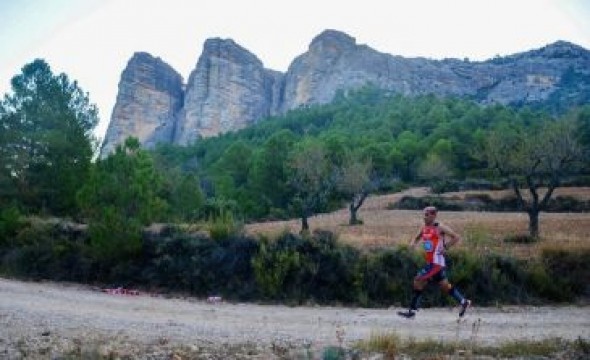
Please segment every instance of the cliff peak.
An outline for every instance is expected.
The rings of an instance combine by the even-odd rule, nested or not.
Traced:
[[[328,29],[324,31],[315,37],[312,41],[309,47],[310,51],[322,51],[327,48],[333,48],[342,50],[354,48],[356,45],[356,39],[345,33],[337,30]]]

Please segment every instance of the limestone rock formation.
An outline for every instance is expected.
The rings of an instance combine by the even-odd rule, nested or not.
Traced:
[[[173,140],[175,131],[177,114],[183,106],[183,81],[181,76],[170,66],[160,59],[143,52],[138,52],[133,55],[122,74],[116,102],[101,150],[101,157],[110,153],[129,136],[137,137],[144,147],[149,148],[160,142],[169,143]]]
[[[211,38],[205,42],[203,50],[184,92],[180,75],[162,61],[144,53],[135,54],[124,71],[119,87],[119,92],[101,155],[108,154],[129,135],[137,136],[145,147],[149,147],[158,142],[186,145],[200,138],[244,128],[268,116],[282,114],[297,107],[330,102],[339,91],[346,91],[369,84],[409,96],[428,94],[469,98],[484,104],[532,104],[542,102],[556,96],[565,101],[588,101],[590,88],[590,52],[582,47],[562,41],[534,50],[480,62],[455,59],[434,60],[422,58],[406,58],[379,52],[365,45],[359,45],[353,37],[335,30],[326,30],[313,39],[307,52],[296,57],[285,74],[267,69],[256,56],[230,39]]]
[[[311,42],[308,52],[296,58],[291,65],[286,75],[284,99],[281,109],[283,112],[299,106],[330,102],[337,91],[353,89],[369,84],[406,95],[417,95],[427,93],[433,93],[441,95],[461,95],[474,92],[467,78],[459,76],[447,67],[443,67],[434,61],[423,59],[408,59],[378,52],[365,45],[357,45],[355,39],[341,32],[330,30],[326,30]]]
[[[175,137],[175,143],[183,145],[190,143],[201,137],[208,137],[229,131],[243,128],[253,123],[257,120],[277,113],[278,102],[277,98],[282,78],[280,73],[265,69],[262,63],[256,56],[229,39],[225,40],[216,38],[205,41],[204,49],[195,69],[190,76],[186,91],[185,103],[182,116],[178,119],[178,130]]]

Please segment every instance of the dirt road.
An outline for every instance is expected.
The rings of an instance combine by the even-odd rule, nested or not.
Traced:
[[[102,344],[91,351],[105,354],[118,347],[133,354],[139,347],[164,348],[177,345],[192,348],[221,346],[227,348],[236,343],[277,350],[278,347],[315,349],[331,345],[349,345],[360,339],[368,339],[372,333],[388,333],[394,330],[402,338],[430,339],[447,341],[466,340],[483,345],[498,344],[505,341],[559,337],[567,339],[590,338],[590,307],[532,307],[472,308],[465,321],[457,323],[456,309],[427,309],[420,311],[415,321],[398,318],[394,313],[399,309],[372,309],[325,307],[294,307],[217,302],[211,303],[194,299],[166,298],[147,294],[133,295],[110,294],[86,286],[49,283],[34,283],[0,279],[0,358],[22,358],[32,354],[47,354],[63,352],[82,352],[85,343]]]

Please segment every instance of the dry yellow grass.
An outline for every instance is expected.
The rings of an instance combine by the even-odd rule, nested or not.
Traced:
[[[541,241],[533,244],[517,244],[503,242],[504,237],[515,235],[526,235],[528,231],[528,216],[525,212],[506,213],[466,211],[462,212],[440,211],[438,220],[446,224],[462,235],[464,239],[463,247],[480,251],[494,251],[524,257],[537,256],[543,247],[586,248],[590,247],[588,236],[590,232],[590,213],[541,213],[540,218]],[[320,229],[329,230],[337,234],[342,242],[363,248],[386,246],[394,246],[407,243],[415,235],[422,223],[422,211],[406,210],[387,210],[387,205],[398,200],[404,195],[421,196],[428,194],[428,188],[414,188],[401,193],[369,197],[359,212],[359,216],[365,224],[356,226],[348,226],[349,213],[346,208],[331,213],[318,215],[309,219],[311,230]],[[284,231],[296,233],[300,230],[301,225],[299,220],[291,220],[251,224],[246,226],[246,232],[253,234],[263,234],[271,238]],[[582,199],[590,199],[590,188],[565,188],[556,190],[556,195],[567,195]],[[496,198],[507,195],[500,192],[469,192],[472,193],[486,193]],[[449,193],[444,196],[462,197],[466,193]]]

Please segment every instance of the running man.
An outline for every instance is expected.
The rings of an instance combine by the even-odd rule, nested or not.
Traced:
[[[413,318],[419,306],[419,303],[424,289],[428,283],[436,282],[442,291],[451,296],[458,301],[461,306],[459,316],[463,317],[466,311],[471,306],[471,301],[463,297],[459,290],[448,281],[445,271],[446,266],[444,254],[451,247],[457,244],[461,241],[461,237],[446,225],[436,222],[437,210],[434,206],[429,206],[424,209],[424,225],[410,242],[410,246],[413,250],[420,241],[425,252],[426,266],[419,271],[413,282],[413,297],[411,301],[410,308],[406,311],[399,311],[398,315],[408,318]]]

